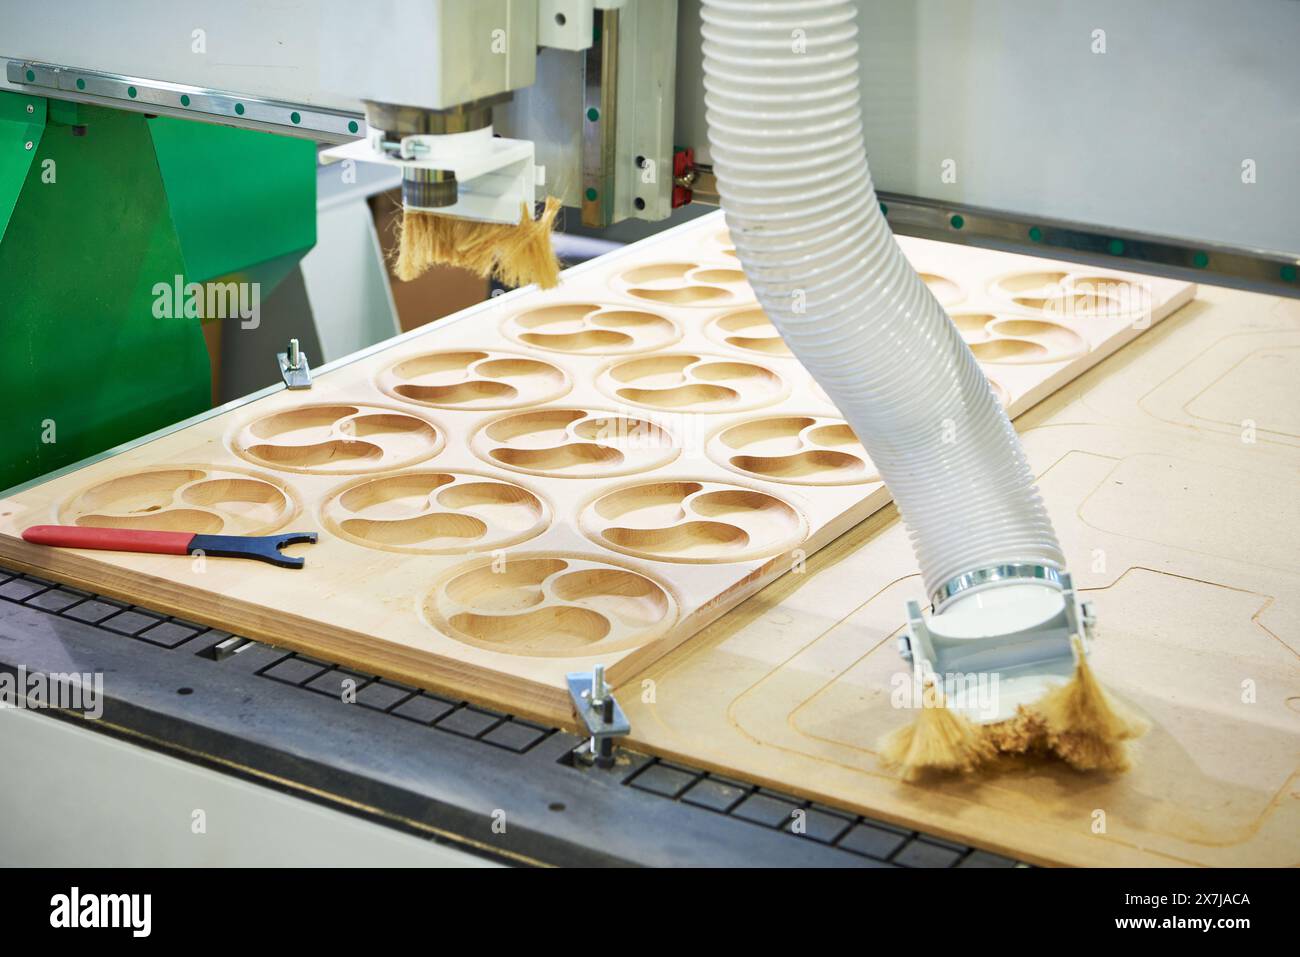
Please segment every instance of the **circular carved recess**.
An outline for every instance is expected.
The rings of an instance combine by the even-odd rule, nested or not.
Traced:
[[[648,408],[670,412],[732,412],[759,407],[778,401],[786,394],[787,386],[781,376],[760,364],[728,358],[685,353],[667,353],[619,362],[605,370],[598,378],[597,385],[605,394],[620,401]]]
[[[533,657],[601,655],[636,648],[668,632],[677,620],[678,605],[665,587],[645,575],[609,562],[570,554],[526,553],[508,556],[503,563],[489,558],[468,562],[443,575],[424,599],[425,621],[444,634],[468,644],[498,652]]]
[[[1152,306],[1152,293],[1148,284],[1123,276],[1109,276],[1090,273],[1045,270],[1015,273],[995,279],[989,286],[992,295],[1031,313],[1059,321],[1107,319],[1128,319],[1149,314]]]
[[[737,562],[767,557],[798,545],[808,534],[803,516],[790,504],[772,495],[752,489],[709,481],[684,480],[651,482],[625,487],[602,495],[583,509],[579,519],[583,532],[596,543],[623,553],[658,561],[686,563],[712,563]]]
[[[64,524],[158,531],[181,531],[205,534],[262,535],[276,530],[298,512],[298,505],[287,488],[272,477],[231,467],[195,466],[172,466],[152,468],[117,476],[88,487],[60,507],[59,519]]]
[[[274,469],[315,474],[345,474],[395,469],[426,460],[441,451],[445,439],[433,424],[417,416],[387,408],[358,404],[296,406],[262,416],[240,428],[231,442],[235,452],[245,459]]]
[[[706,451],[712,460],[736,472],[761,480],[802,485],[840,485],[880,481],[873,464],[847,424],[842,419],[808,415],[782,415],[754,418],[722,429],[709,440]]]
[[[729,230],[725,228],[710,235],[705,241],[706,247],[724,257],[738,261],[738,255]]]
[[[1065,325],[1047,320],[1013,315],[976,312],[957,312],[952,314],[953,321],[979,361],[983,363],[1027,364],[1060,362],[1085,354],[1089,346],[1081,335]]]
[[[322,511],[325,524],[340,537],[363,546],[403,553],[446,554],[502,548],[535,537],[547,528],[551,519],[549,508],[538,496],[514,483],[475,474],[419,470],[361,480],[341,489],[327,501]]]
[[[426,406],[449,409],[482,410],[504,409],[543,403],[568,393],[570,386],[568,375],[552,363],[530,357],[491,350],[459,350],[428,353],[402,359],[378,374],[378,385],[383,391],[396,398]]]
[[[1077,302],[1082,301],[1085,305],[1084,318],[1130,318],[1138,316],[1150,316],[1154,303],[1154,295],[1150,285],[1140,280],[1128,277],[1078,273],[1071,273],[1068,279],[1068,285]],[[1070,318],[1067,314],[1058,318]]]
[[[602,355],[644,352],[666,347],[678,341],[683,334],[674,322],[656,313],[638,309],[584,302],[541,306],[512,316],[504,323],[503,332],[520,345],[561,353]]]
[[[577,478],[608,477],[650,470],[672,462],[680,452],[680,442],[669,430],[651,421],[622,414],[580,408],[546,408],[521,412],[499,418],[480,429],[471,442],[474,452],[490,464],[529,474]]]
[[[612,281],[613,286],[633,298],[665,306],[718,308],[742,304],[753,300],[753,294],[738,263],[710,264],[685,259],[676,261],[647,264],[632,267],[617,275]]]
[[[776,357],[792,357],[792,353],[773,324],[760,307],[754,306],[728,312],[710,321],[706,328],[711,338],[718,342],[753,354]]]
[[[942,275],[922,271],[919,276],[942,306],[947,307],[965,299],[966,293],[958,283]]]

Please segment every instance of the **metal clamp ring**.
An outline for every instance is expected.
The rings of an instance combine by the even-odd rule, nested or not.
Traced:
[[[1016,580],[1030,580],[1053,584],[1060,588],[1064,587],[1061,570],[1053,566],[1027,563],[1014,563],[986,567],[963,573],[951,579],[935,591],[931,596],[932,608],[937,612],[945,604],[960,593],[976,587],[998,582]]]

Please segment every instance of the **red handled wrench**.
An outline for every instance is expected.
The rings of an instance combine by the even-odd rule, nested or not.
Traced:
[[[209,556],[258,559],[281,567],[298,569],[304,567],[304,558],[284,556],[279,549],[293,544],[317,542],[317,534],[313,532],[258,536],[209,535],[185,532],[144,530],[86,526],[38,525],[27,529],[21,534],[24,540],[32,543],[52,546],[180,555],[190,555],[200,552]]]

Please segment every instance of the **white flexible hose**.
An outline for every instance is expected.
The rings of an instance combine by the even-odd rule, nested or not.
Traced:
[[[702,29],[708,131],[718,189],[737,253],[756,296],[788,345],[841,410],[888,486],[909,530],[928,594],[963,573],[1010,562],[1064,568],[1063,556],[1011,422],[956,327],[900,251],[879,207],[865,157],[859,105],[855,5],[851,0],[704,0]]]

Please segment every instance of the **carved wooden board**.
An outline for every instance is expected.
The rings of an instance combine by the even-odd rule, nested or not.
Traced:
[[[757,308],[716,213],[567,273],[557,290],[517,292],[466,311],[317,378],[310,392],[278,392],[0,501],[0,556],[40,573],[373,672],[552,721],[571,722],[563,675],[604,661],[616,686],[889,501],[860,445]],[[1028,408],[1191,299],[1194,286],[907,238],[904,250],[964,330],[1012,415]],[[20,541],[24,526],[52,522],[251,535],[289,529],[320,531],[320,543],[294,549],[308,558],[305,571],[289,571],[251,562],[47,549]]]
[[[1300,496],[1300,302],[1202,287],[1195,302],[1016,421],[1077,584],[1094,603],[1100,620],[1092,665],[1104,684],[1152,725],[1134,746],[1135,768],[1115,777],[1079,774],[1055,763],[1012,759],[985,776],[907,784],[876,761],[879,738],[911,717],[890,705],[895,679],[907,673],[895,650],[907,599],[925,600],[912,553],[891,507],[810,558],[805,575],[787,575],[637,678],[654,684],[654,705],[631,691],[623,697],[640,748],[1037,862],[1082,865],[1300,866]]]

